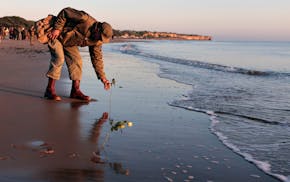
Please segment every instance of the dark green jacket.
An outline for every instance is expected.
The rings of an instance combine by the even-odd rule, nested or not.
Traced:
[[[92,63],[98,78],[98,79],[105,78],[103,59],[102,52],[102,41],[94,40],[91,35],[91,30],[93,30],[95,26],[97,26],[98,21],[85,12],[73,9],[68,7],[61,10],[57,16],[56,20],[54,24],[54,28],[61,31],[60,37],[58,38],[62,43],[64,47],[69,46],[79,46],[83,47],[85,46],[89,46],[89,50]]]

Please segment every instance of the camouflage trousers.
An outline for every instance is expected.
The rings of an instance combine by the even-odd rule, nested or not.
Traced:
[[[55,39],[56,40],[50,41],[49,40],[48,45],[51,55],[51,57],[49,69],[46,75],[48,77],[56,80],[60,79],[62,68],[65,60],[68,70],[70,79],[73,80],[81,80],[82,74],[82,59],[79,50],[77,46],[67,47],[63,47],[63,46],[59,40]]]

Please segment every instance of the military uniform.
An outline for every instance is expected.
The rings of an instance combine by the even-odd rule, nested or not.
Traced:
[[[71,80],[81,80],[82,74],[82,59],[77,46],[85,47],[83,46],[88,46],[92,64],[97,75],[98,79],[106,78],[104,70],[103,58],[102,53],[102,40],[94,40],[94,36],[92,36],[92,31],[94,31],[100,22],[99,22],[85,12],[76,10],[72,8],[65,8],[58,14],[53,25],[53,29],[60,30],[61,34],[57,39],[47,41],[51,54],[51,63],[47,75],[48,77],[56,80],[60,80],[61,70],[65,60],[68,68],[69,74]]]

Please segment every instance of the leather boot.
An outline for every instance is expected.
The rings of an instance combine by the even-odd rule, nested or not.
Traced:
[[[45,92],[44,97],[50,100],[60,101],[61,100],[61,96],[60,98],[57,94],[56,96],[55,85],[56,80],[55,80],[51,78],[49,78],[47,87]]]
[[[70,98],[72,98],[81,100],[90,101],[91,98],[90,97],[83,94],[80,89],[80,80],[73,80],[72,82],[72,86],[71,91]]]

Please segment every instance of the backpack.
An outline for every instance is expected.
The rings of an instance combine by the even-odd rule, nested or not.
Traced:
[[[52,31],[54,22],[55,22],[56,17],[52,15],[48,15],[47,17],[39,20],[35,22],[34,27],[35,28],[35,32],[37,39],[40,43],[46,44],[48,41],[49,40],[47,36],[49,32],[50,33]]]

